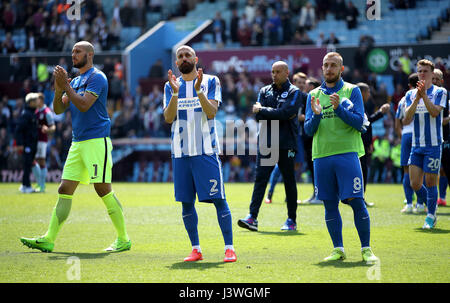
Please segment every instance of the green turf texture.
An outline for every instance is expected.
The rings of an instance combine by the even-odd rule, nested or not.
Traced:
[[[376,205],[368,210],[371,217],[371,245],[380,262],[374,265],[368,265],[362,262],[359,239],[353,221],[353,214],[349,205],[339,204],[343,221],[343,238],[347,257],[346,261],[326,263],[321,261],[332,251],[332,245],[324,220],[324,209],[322,205],[302,205],[298,206],[298,232],[284,232],[279,229],[286,219],[283,184],[278,184],[271,204],[262,204],[259,219],[259,232],[251,232],[238,227],[236,222],[247,215],[253,184],[226,184],[225,188],[233,219],[234,244],[238,259],[236,263],[224,263],[223,241],[213,205],[204,203],[196,203],[199,220],[199,234],[204,260],[194,263],[183,262],[183,258],[190,254],[191,246],[181,218],[181,205],[173,201],[173,184],[147,183],[117,183],[112,186],[123,206],[128,232],[133,244],[130,251],[115,253],[102,252],[115,240],[115,232],[101,199],[96,195],[93,186],[79,186],[74,196],[71,214],[59,233],[53,253],[42,253],[23,246],[18,239],[23,236],[30,237],[45,234],[57,196],[57,184],[48,184],[46,194],[20,194],[18,190],[19,184],[0,184],[0,227],[2,236],[0,243],[0,282],[100,282],[217,283],[257,283],[306,282],[325,283],[358,282],[362,283],[395,282],[450,282],[450,207],[438,207],[436,229],[429,231],[421,230],[426,215],[404,215],[400,213],[404,201],[402,185],[368,185],[366,199]],[[299,199],[307,199],[313,190],[311,184],[298,184]],[[75,275],[74,267],[79,265],[79,274]]]

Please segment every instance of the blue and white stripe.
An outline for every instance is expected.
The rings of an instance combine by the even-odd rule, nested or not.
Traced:
[[[421,98],[415,112],[413,124],[413,128],[412,147],[424,147],[439,146],[443,143],[442,128],[442,110],[437,117],[433,118],[429,113],[424,102]],[[439,87],[432,85],[426,92],[428,97],[433,104],[438,105],[444,108],[446,103],[447,95],[446,91]],[[417,94],[417,89],[414,89],[407,92],[405,96],[406,102],[406,106],[410,106],[415,99]]]
[[[404,117],[405,119],[406,104],[406,100],[405,95],[399,102],[395,118],[402,120]],[[413,122],[409,123],[411,124],[403,125],[402,128],[402,135],[405,134],[412,133],[413,131]]]
[[[220,153],[219,141],[217,131],[216,122],[215,118],[209,119],[203,111],[198,97],[194,87],[195,80],[189,81],[185,81],[180,76],[177,80],[180,87],[178,94],[178,108],[176,120],[172,124],[171,132],[172,142],[171,148],[173,157],[177,158],[201,155],[205,154],[210,155]],[[204,74],[201,87],[208,100],[215,100],[222,103],[220,80],[215,76]],[[172,94],[172,90],[170,84],[166,82],[164,92],[163,107],[166,108],[170,101]]]

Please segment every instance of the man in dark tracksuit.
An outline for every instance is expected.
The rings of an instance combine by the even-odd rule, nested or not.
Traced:
[[[288,214],[288,218],[281,229],[284,230],[296,230],[297,191],[295,177],[294,161],[297,150],[298,122],[297,115],[302,98],[307,98],[301,91],[288,80],[289,72],[287,64],[281,60],[272,64],[272,77],[273,83],[262,88],[259,93],[258,100],[253,106],[253,112],[257,121],[262,122],[267,121],[267,128],[261,127],[258,136],[258,148],[256,176],[250,207],[250,214],[245,218],[238,221],[239,226],[253,231],[257,231],[257,218],[271,173],[277,163],[283,178],[285,186]],[[271,138],[272,128],[278,123],[279,127],[278,138]],[[268,156],[262,149],[264,140],[267,140],[267,145],[271,151]],[[275,148],[278,153],[278,160],[272,161],[266,161],[274,155]]]
[[[22,112],[15,130],[16,150],[22,153],[23,171],[23,175],[22,184],[19,189],[23,193],[31,193],[35,190],[31,187],[30,176],[32,165],[37,150],[38,134],[38,129],[37,118],[35,114],[35,110],[37,105],[38,95],[37,93],[28,93],[25,99],[25,106]]]

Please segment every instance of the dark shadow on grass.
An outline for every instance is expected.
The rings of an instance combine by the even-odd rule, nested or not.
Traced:
[[[375,264],[368,264],[364,261],[358,261],[348,262],[340,260],[336,260],[338,261],[323,261],[313,265],[315,265],[321,267],[328,267],[345,268],[364,267],[370,267],[374,265]]]
[[[49,254],[49,259],[52,260],[57,260],[66,259],[69,257],[73,257],[71,256],[77,257],[80,259],[99,259],[104,258],[111,254],[110,252],[94,253],[85,253],[65,252],[53,252]]]
[[[450,213],[441,213],[438,211],[436,215],[439,217],[440,216],[450,216]]]
[[[285,236],[297,236],[306,235],[306,234],[296,231],[261,231],[256,232],[259,234],[268,235]]]
[[[165,267],[171,270],[186,270],[195,269],[206,270],[212,268],[218,268],[223,266],[226,264],[223,262],[205,262],[201,261],[195,262],[186,262],[182,261],[184,262],[179,262],[175,263],[170,266]]]
[[[299,206],[297,207],[302,207],[317,206],[322,206],[323,208],[323,203],[318,203],[314,204],[310,203],[301,203],[297,205]]]
[[[436,227],[432,229],[428,229],[416,228],[415,231],[418,232],[434,234],[446,234],[450,233],[450,230],[442,229]]]

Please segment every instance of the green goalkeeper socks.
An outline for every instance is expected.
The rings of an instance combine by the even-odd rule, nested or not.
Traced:
[[[72,203],[72,195],[59,194],[57,203],[53,210],[50,222],[47,233],[44,236],[48,241],[52,243],[54,242],[59,231],[62,225],[67,218],[70,212]]]
[[[128,242],[129,238],[127,234],[123,212],[122,207],[116,196],[115,196],[113,191],[102,197],[102,199],[107,209],[108,215],[109,215],[116,230],[118,235],[118,238],[123,241]]]

